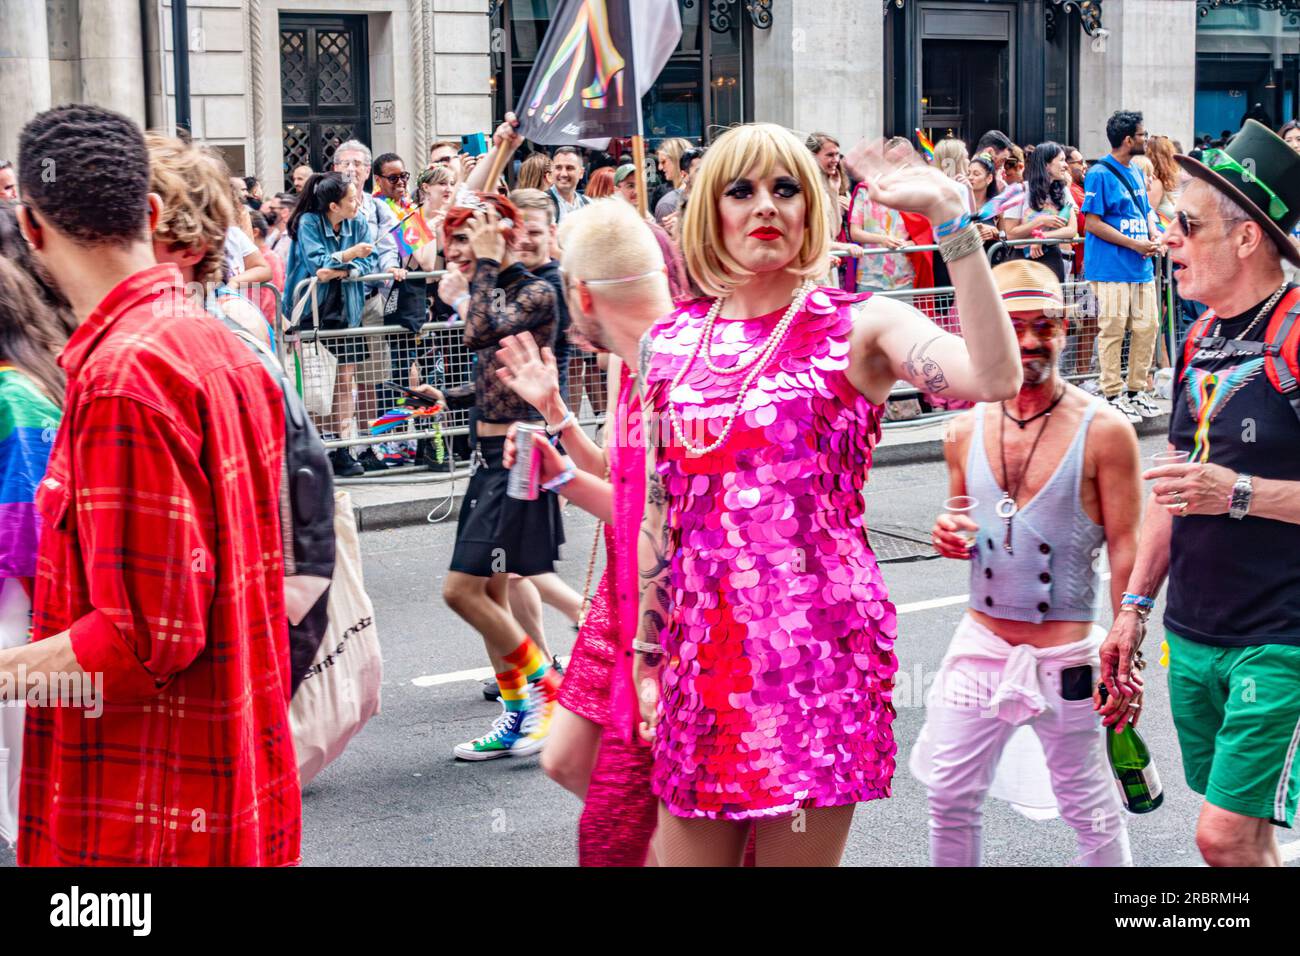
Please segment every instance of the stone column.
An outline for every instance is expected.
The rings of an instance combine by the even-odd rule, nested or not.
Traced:
[[[146,120],[145,71],[141,5],[133,0],[79,0],[79,27],[81,62],[81,97],[83,101],[121,112],[143,125]]]
[[[754,30],[752,81],[754,89],[754,121],[771,121],[803,133],[822,131],[836,136],[847,151],[861,136],[879,136],[883,128],[883,100],[884,22],[881,4],[873,0],[782,0],[772,6],[774,23],[769,30]]]
[[[1196,42],[1196,0],[1126,0],[1119,4],[1104,6],[1103,22],[1110,35],[1104,39],[1082,38],[1078,78],[1080,147],[1088,159],[1110,152],[1104,125],[1111,114],[1120,108],[1142,111],[1147,132],[1167,135],[1191,149],[1195,100]]]
[[[16,161],[17,143],[22,127],[37,113],[50,108],[50,71],[45,4],[29,0],[0,0],[0,59],[0,90],[4,91],[0,103],[0,158]]]

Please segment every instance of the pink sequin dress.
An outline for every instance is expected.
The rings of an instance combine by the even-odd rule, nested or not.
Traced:
[[[724,447],[701,457],[690,454],[675,440],[657,452],[668,501],[666,515],[674,552],[669,574],[674,610],[662,637],[668,659],[662,675],[652,780],[654,792],[677,817],[747,820],[889,796],[895,761],[891,703],[896,617],[867,537],[863,493],[883,412],[846,379],[853,305],[869,296],[819,288],[811,293],[769,365],[758,377]],[[710,372],[699,355],[671,396],[668,387],[695,349],[711,301],[696,299],[656,325],[646,388],[646,406],[666,420],[670,400],[695,444],[708,444],[720,433],[737,398],[743,373],[724,377]],[[711,355],[715,365],[729,367],[763,346],[785,309],[758,318],[716,321]]]

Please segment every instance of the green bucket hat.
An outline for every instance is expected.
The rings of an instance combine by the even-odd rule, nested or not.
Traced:
[[[1290,239],[1290,234],[1300,220],[1300,155],[1263,124],[1248,119],[1240,131],[1223,150],[1205,150],[1201,161],[1179,154],[1175,158],[1190,175],[1205,181],[1234,200],[1265,229],[1286,259],[1300,266],[1300,253]]]

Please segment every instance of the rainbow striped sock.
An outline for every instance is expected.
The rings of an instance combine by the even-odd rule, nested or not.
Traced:
[[[516,668],[525,678],[528,683],[542,683],[547,700],[553,699],[558,692],[559,683],[555,674],[535,643],[526,635],[524,640],[516,650],[505,656],[505,660]]]
[[[508,711],[524,711],[527,707],[527,688],[528,682],[520,669],[514,667],[496,675],[501,698]]]

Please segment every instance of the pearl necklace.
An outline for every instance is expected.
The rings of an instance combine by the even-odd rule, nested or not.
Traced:
[[[806,281],[799,286],[789,307],[763,346],[747,361],[737,368],[720,370],[713,365],[706,350],[705,365],[717,374],[726,374],[739,371],[746,367],[750,369],[741,384],[739,395],[722,431],[716,440],[706,447],[695,446],[686,438],[679,414],[671,398],[672,393],[685,377],[705,344],[711,342],[714,324],[726,300],[720,297],[715,300],[709,311],[694,350],[670,384],[667,399],[668,411],[673,430],[679,442],[692,455],[703,456],[721,448],[728,439],[753,383],[783,342],[794,319],[802,309],[807,296],[815,286],[811,281]]]

